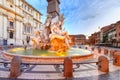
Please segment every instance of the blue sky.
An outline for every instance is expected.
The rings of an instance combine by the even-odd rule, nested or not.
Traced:
[[[60,5],[60,12],[63,13],[64,13],[65,17],[65,21],[63,27],[67,30],[69,34],[85,34],[87,36],[91,35],[90,34],[98,31],[98,27],[102,27],[110,24],[115,23],[115,22],[120,20],[120,0],[60,0],[61,4]],[[46,1],[47,0],[25,0],[29,3],[43,14],[42,19],[41,19],[43,23],[46,18],[47,6],[48,5]]]

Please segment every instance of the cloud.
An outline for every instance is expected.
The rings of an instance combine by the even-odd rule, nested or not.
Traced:
[[[69,31],[68,31],[71,35],[74,31],[74,34],[82,33],[88,35],[97,31],[99,26],[102,27],[106,25],[108,25],[117,21],[120,20],[120,19],[119,15],[120,16],[119,12],[120,8],[120,0],[91,0],[93,1],[89,0],[80,0],[79,1],[80,2],[75,2],[79,0],[76,0],[76,1],[72,2],[69,2],[69,4],[72,4],[72,6],[66,7],[66,9],[65,8],[63,9],[68,11],[66,12],[68,13],[66,17],[67,17],[66,23],[65,24],[67,25],[64,25]],[[62,4],[68,3],[68,2],[63,1],[65,2]],[[76,8],[77,9],[72,9],[72,8]],[[75,3],[77,3],[75,4],[73,3]],[[71,31],[69,30],[73,30]]]
[[[65,22],[63,28],[64,26],[69,33],[70,34],[81,34],[90,35],[90,34],[95,32],[99,26],[102,27],[106,25],[108,25],[112,23],[116,23],[115,22],[120,20],[120,0],[60,0],[61,4],[60,5],[60,12],[63,13],[64,13],[65,17]],[[46,18],[47,4],[46,0],[27,0],[27,1],[43,14],[42,20],[43,22]]]

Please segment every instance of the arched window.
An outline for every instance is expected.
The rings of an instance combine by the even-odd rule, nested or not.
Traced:
[[[31,24],[27,23],[29,24],[24,24],[24,32],[27,33],[32,33],[32,29]]]

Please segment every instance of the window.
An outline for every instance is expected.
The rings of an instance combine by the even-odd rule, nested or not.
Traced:
[[[9,22],[10,28],[12,28],[13,30],[14,25],[15,24],[11,21]]]
[[[27,27],[27,33],[30,33],[30,27]]]
[[[24,8],[24,5],[22,3],[22,8]]]
[[[28,6],[26,6],[26,10],[28,10]]]
[[[26,5],[24,6],[25,8],[26,11]]]
[[[31,8],[31,12],[32,14],[32,10]]]
[[[26,26],[24,28],[24,32],[27,33],[32,33],[32,27]]]
[[[11,8],[14,6],[10,5]]]
[[[13,31],[9,32],[9,38],[13,39],[13,32],[11,32]]]
[[[32,29],[33,29],[30,23],[23,23],[24,27],[23,28],[24,33],[28,33],[28,34],[32,33]]]
[[[30,11],[30,8],[28,6],[28,11]]]
[[[36,21],[36,27],[38,27],[38,23]]]
[[[10,21],[10,26],[13,26],[13,22]]]

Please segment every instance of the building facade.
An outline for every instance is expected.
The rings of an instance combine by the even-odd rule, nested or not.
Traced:
[[[106,26],[102,28],[101,29],[101,34],[102,32],[101,38],[102,38],[101,42],[103,42],[104,35],[105,36],[107,36],[107,42],[111,42],[114,38],[115,39],[116,30],[115,25],[116,24],[113,24]]]
[[[116,46],[120,47],[120,22],[119,20],[116,24],[116,32],[115,36],[116,42]]]
[[[33,37],[34,33],[34,32],[36,29],[39,30],[41,26],[41,20],[40,22],[42,14],[34,8],[24,0],[0,0],[0,27],[1,27],[0,32],[1,33],[0,36],[0,43],[6,45],[11,45],[9,44],[16,45],[22,45],[23,42],[21,42],[27,38],[25,37]]]
[[[89,35],[89,42],[88,40],[89,45],[95,45],[96,44],[95,40],[96,42],[96,33],[93,33],[93,35],[92,33],[90,37]]]
[[[101,28],[100,32],[93,33],[90,37],[89,35],[89,44],[94,45],[97,43],[100,44],[104,44],[109,45],[115,47],[120,47],[120,21],[117,22],[113,24],[108,25]]]
[[[72,41],[74,45],[85,45],[86,43],[86,36],[82,34],[77,34],[79,35],[70,35]]]
[[[75,36],[73,35],[69,35],[69,36],[71,40],[71,45],[75,45]]]

